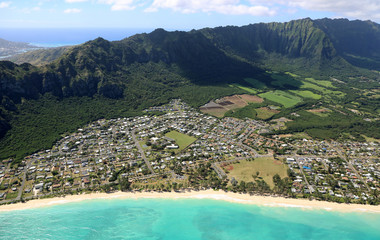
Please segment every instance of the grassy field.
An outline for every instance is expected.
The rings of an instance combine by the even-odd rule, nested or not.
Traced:
[[[314,93],[308,90],[290,90],[290,92],[291,92],[305,98],[308,98],[317,99],[317,100],[321,98],[321,95],[317,94]]]
[[[380,139],[377,139],[365,136],[366,135],[362,135],[366,140],[368,142],[375,142],[379,143],[380,141]]]
[[[171,138],[175,140],[179,147],[178,151],[179,151],[185,148],[191,144],[195,141],[196,141],[196,138],[191,136],[189,136],[185,134],[180,133],[176,131],[171,131],[164,135],[167,137]]]
[[[224,115],[228,110],[224,108],[211,108],[207,109],[201,109],[201,112],[204,113],[209,114],[216,117],[220,117],[219,118],[224,116]]]
[[[335,91],[328,89],[325,88],[316,84],[311,83],[311,82],[304,81],[302,86],[301,87],[301,88],[306,89],[313,89],[318,91],[326,95],[335,95],[337,97],[344,97],[345,95],[346,94],[340,91]]]
[[[304,79],[310,82],[314,83],[321,86],[332,88],[336,88],[332,83],[331,81],[321,80],[317,80],[313,78],[306,78]]]
[[[263,93],[258,95],[269,100],[280,104],[287,108],[291,107],[297,104],[303,100],[300,97],[292,95],[292,94],[279,90],[274,91]]]
[[[9,194],[6,195],[6,200],[13,199],[15,199],[18,195],[18,191],[19,193],[18,188],[16,192],[11,191],[7,193]]]
[[[232,85],[228,85],[231,87],[236,87],[241,89],[247,92],[252,94],[256,94],[257,92],[258,91],[252,88],[242,86],[238,84],[234,84]]]
[[[275,111],[265,108],[259,108],[255,109],[255,110],[257,114],[257,118],[263,119],[264,120],[268,119],[278,112],[279,111]]]
[[[254,179],[252,175],[256,175],[257,172],[259,172],[258,179],[262,179],[269,184],[272,189],[274,187],[273,180],[273,176],[278,173],[281,178],[287,177],[287,166],[280,161],[276,160],[273,158],[258,158],[253,161],[249,161],[243,160],[239,163],[233,164],[231,166],[227,166],[227,168],[232,166],[232,169],[228,174],[230,178],[233,177],[237,180],[240,181],[250,182],[254,182]]]
[[[256,113],[254,105],[251,104],[242,108],[231,110],[225,113],[224,117],[233,117],[242,119],[246,118],[250,118],[254,119],[256,117],[257,113]]]
[[[327,89],[321,86],[305,81],[302,85],[301,88],[307,88],[316,90],[320,92],[325,92]]]

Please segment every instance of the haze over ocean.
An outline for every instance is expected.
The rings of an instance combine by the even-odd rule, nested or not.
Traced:
[[[96,38],[101,37],[110,41],[120,40],[131,36],[135,34],[144,33],[149,33],[155,29],[141,29],[127,28],[123,29],[119,28],[106,28],[102,29],[92,28],[62,28],[58,29],[42,28],[29,28],[25,29],[17,28],[0,28],[0,38],[10,41],[23,42],[29,43],[43,47],[54,47],[68,45],[77,45]]]
[[[351,240],[355,239],[376,240],[380,239],[380,215],[371,213],[346,213],[331,211],[276,207],[263,207],[254,205],[231,203],[225,201],[186,199],[177,200],[163,199],[98,199],[52,206],[50,207],[0,213],[0,239],[132,239],[147,240],[156,239],[175,240],[211,239],[224,240],[237,239],[241,240],[248,239],[282,240],[301,239],[330,239]]]

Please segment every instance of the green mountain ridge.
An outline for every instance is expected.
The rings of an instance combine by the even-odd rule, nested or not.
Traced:
[[[36,50],[23,53],[4,58],[4,60],[10,61],[15,63],[18,64],[29,63],[36,66],[41,66],[46,65],[52,62],[60,57],[72,47],[70,46],[63,46],[65,47],[60,47]]]
[[[46,52],[42,51],[29,53],[29,60],[37,64],[43,62],[50,62],[39,67],[26,63],[19,65],[6,61],[0,61],[0,97],[2,101],[0,111],[0,158],[13,156],[12,151],[23,149],[17,158],[45,147],[57,140],[62,133],[74,130],[82,124],[104,117],[113,117],[133,115],[147,107],[167,102],[171,98],[181,98],[194,106],[199,106],[212,99],[236,93],[244,93],[242,89],[229,87],[232,85],[250,85],[244,79],[251,78],[263,83],[271,89],[297,89],[299,84],[296,79],[291,85],[279,84],[268,71],[288,71],[307,76],[338,77],[347,82],[348,76],[362,76],[363,73],[377,75],[368,70],[375,70],[370,66],[376,66],[380,45],[376,45],[372,40],[364,41],[372,51],[365,49],[360,51],[362,43],[357,36],[352,43],[345,41],[345,31],[338,31],[337,25],[355,25],[360,34],[368,33],[376,42],[380,37],[380,25],[370,22],[322,19],[312,20],[307,18],[286,23],[253,24],[241,27],[230,26],[197,30],[168,32],[162,29],[158,29],[148,34],[140,34],[118,41],[112,42],[99,38],[71,48]],[[24,130],[29,132],[24,135],[37,140],[33,147],[28,146],[26,137],[21,140],[17,140]],[[25,121],[24,116],[33,116],[34,123],[26,129],[22,126]],[[48,137],[44,139],[36,133],[46,129]],[[49,108],[43,107],[43,111],[35,107],[40,106],[57,106],[49,112]],[[50,118],[56,125],[49,125],[45,118]],[[76,116],[75,122],[65,117],[71,115]],[[75,99],[79,102],[76,106],[71,99]],[[88,110],[81,112],[79,105]],[[350,32],[346,36],[354,37]],[[22,55],[17,61],[22,62]],[[37,139],[43,143],[38,144]]]

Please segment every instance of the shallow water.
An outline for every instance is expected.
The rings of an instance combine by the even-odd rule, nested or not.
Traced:
[[[305,210],[297,208],[271,207],[232,203],[223,201],[199,199],[182,199],[178,200],[160,199],[97,199],[33,209],[0,213],[0,239],[144,239],[181,239],[185,240],[200,239],[213,239],[217,240],[238,239],[335,239],[345,240],[350,239],[380,239],[380,214],[368,213],[345,213],[320,210]]]

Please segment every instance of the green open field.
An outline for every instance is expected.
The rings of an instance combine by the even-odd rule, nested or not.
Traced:
[[[301,88],[307,88],[316,90],[321,92],[325,92],[327,89],[321,86],[305,81],[302,85]]]
[[[254,182],[255,179],[251,176],[259,172],[258,179],[263,179],[272,188],[274,187],[273,178],[274,174],[279,174],[280,177],[283,178],[287,177],[287,165],[282,163],[282,162],[270,157],[265,157],[263,158],[257,158],[253,161],[249,161],[243,160],[239,163],[233,164],[226,167],[233,168],[229,172],[229,178],[234,177],[237,181]]]
[[[306,89],[313,89],[318,91],[324,94],[329,95],[335,95],[337,97],[344,97],[345,95],[346,94],[340,91],[332,91],[334,90],[327,89],[316,84],[314,84],[310,82],[304,81],[302,86],[301,87],[301,88]]]
[[[225,113],[224,117],[233,117],[242,119],[246,118],[250,118],[254,119],[255,118],[257,114],[254,108],[254,105],[251,104],[242,108],[231,110]]]
[[[242,86],[238,84],[233,84],[228,86],[232,87],[236,87],[248,92],[249,93],[254,94],[258,93],[256,92],[258,91],[252,88]]]
[[[314,83],[321,86],[332,88],[336,88],[332,83],[331,81],[321,80],[317,80],[313,78],[306,78],[304,79],[310,82]]]
[[[321,98],[321,95],[317,94],[314,93],[308,90],[290,90],[290,92],[291,92],[302,97],[307,98],[317,99],[317,100]]]
[[[259,108],[255,109],[255,110],[257,114],[257,118],[263,119],[264,120],[268,119],[277,113],[276,112],[276,111],[271,110],[266,108]]]
[[[178,151],[179,151],[185,148],[191,144],[195,141],[196,141],[196,138],[191,136],[185,135],[187,134],[180,133],[176,131],[171,131],[164,135],[167,137],[171,138],[175,140],[179,147]]]
[[[364,135],[362,135],[366,140],[368,142],[375,142],[379,143],[380,141],[380,139],[379,139],[368,137]]]
[[[287,108],[291,107],[297,104],[303,100],[300,97],[292,95],[292,94],[279,90],[274,91],[263,93],[258,95],[269,100],[280,104]]]

